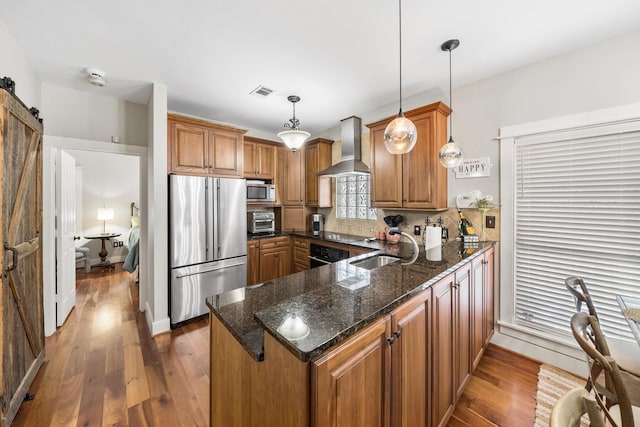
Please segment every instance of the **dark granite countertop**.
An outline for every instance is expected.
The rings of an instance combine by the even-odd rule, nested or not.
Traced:
[[[408,265],[397,262],[370,271],[350,264],[355,260],[367,258],[375,254],[386,254],[410,260],[413,254],[413,246],[407,243],[389,244],[382,242],[365,242],[363,237],[355,236],[351,242],[343,234],[340,243],[370,248],[376,251],[260,284],[227,292],[206,299],[207,304],[216,317],[224,324],[255,360],[263,360],[263,334],[265,330],[272,335],[302,361],[308,361],[362,329],[381,316],[388,313],[404,301],[457,269],[460,264],[475,257],[495,243],[482,241],[474,251],[463,250],[460,242],[452,241],[443,245],[441,262],[428,260],[423,246],[416,261]],[[296,315],[308,328],[308,334],[300,339],[288,339],[277,330],[290,315]],[[317,239],[310,233],[286,233]]]

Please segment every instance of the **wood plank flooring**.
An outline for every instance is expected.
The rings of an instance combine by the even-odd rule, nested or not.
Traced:
[[[23,403],[12,426],[204,426],[208,424],[209,400],[209,350],[208,319],[204,318],[154,338],[150,337],[143,314],[138,312],[138,288],[129,273],[119,270],[115,272],[78,273],[76,306],[63,326],[46,341],[45,361],[30,389],[35,399]],[[536,384],[539,363],[490,345],[464,392],[448,426],[532,426],[534,421]]]

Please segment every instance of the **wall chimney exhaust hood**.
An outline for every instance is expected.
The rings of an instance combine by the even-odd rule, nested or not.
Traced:
[[[316,176],[322,176],[335,177],[349,175],[358,175],[369,174],[369,167],[361,161],[362,156],[361,149],[361,118],[352,115],[351,117],[341,120],[341,161],[327,169],[319,172]]]

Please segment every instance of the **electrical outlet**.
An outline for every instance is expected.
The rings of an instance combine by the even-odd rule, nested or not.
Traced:
[[[486,228],[495,228],[495,216],[486,216]]]
[[[414,225],[414,235],[419,236],[421,233],[421,227],[418,225]]]

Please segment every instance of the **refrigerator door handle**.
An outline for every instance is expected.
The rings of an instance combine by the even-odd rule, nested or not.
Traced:
[[[213,183],[214,183],[212,191],[213,199],[212,212],[213,218],[212,225],[213,229],[212,238],[212,259],[216,260],[220,259],[220,244],[219,240],[220,230],[220,178],[213,178]]]
[[[174,279],[179,279],[187,277],[215,271],[225,269],[227,268],[240,266],[246,264],[246,259],[244,260],[240,260],[235,263],[230,263],[218,264],[209,268],[202,269],[198,270],[192,270],[188,271],[183,274],[176,275]]]
[[[207,260],[211,261],[217,259],[216,254],[216,240],[217,229],[215,226],[215,208],[217,204],[216,198],[217,178],[207,178],[208,187],[207,190],[207,229]]]

